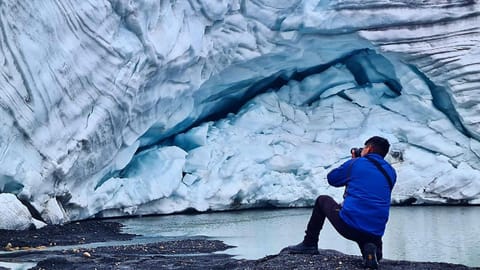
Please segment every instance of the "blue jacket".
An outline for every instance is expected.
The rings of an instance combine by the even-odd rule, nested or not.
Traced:
[[[391,191],[388,181],[378,168],[370,161],[363,157],[350,159],[337,168],[332,170],[327,176],[329,184],[336,187],[346,186],[343,204],[339,214],[343,221],[353,228],[378,236],[383,236],[388,218],[391,199]],[[395,184],[396,180],[396,173],[393,167],[389,164],[379,154],[370,153],[368,156],[378,161],[382,166]]]

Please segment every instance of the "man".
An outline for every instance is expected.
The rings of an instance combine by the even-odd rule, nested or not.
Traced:
[[[311,217],[308,223],[304,241],[297,245],[284,248],[281,252],[312,254],[318,254],[318,238],[326,217],[336,230],[344,237],[357,243],[361,251],[365,267],[376,269],[379,261],[382,257],[382,239],[388,219],[391,197],[391,191],[396,181],[396,173],[392,166],[383,159],[389,151],[390,144],[387,139],[376,136],[367,139],[359,157],[356,149],[352,149],[352,158],[333,170],[327,175],[328,183],[333,186],[338,187],[345,186],[344,200],[341,206],[328,196],[318,196]]]

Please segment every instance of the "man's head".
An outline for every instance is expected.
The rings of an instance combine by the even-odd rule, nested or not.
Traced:
[[[378,136],[374,136],[370,138],[365,142],[365,145],[362,151],[361,156],[363,156],[369,153],[375,153],[381,155],[382,157],[386,156],[389,150],[390,145],[387,139]]]

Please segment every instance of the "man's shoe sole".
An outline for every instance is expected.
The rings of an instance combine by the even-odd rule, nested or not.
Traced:
[[[303,254],[318,255],[319,253],[318,249],[296,249],[294,248],[295,246],[291,247],[287,247],[283,249],[280,251],[281,253],[298,254]]]
[[[290,254],[304,254],[315,255],[319,255],[319,251],[317,250],[286,250],[285,252],[289,253]]]

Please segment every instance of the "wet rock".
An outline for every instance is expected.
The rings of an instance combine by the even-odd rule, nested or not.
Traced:
[[[22,246],[41,246],[47,243],[56,243],[57,249],[35,249],[17,250],[0,254],[0,261],[17,263],[36,262],[36,266],[32,268],[37,270],[44,269],[54,270],[67,269],[178,269],[227,269],[248,270],[255,269],[297,269],[301,270],[314,269],[362,269],[360,256],[347,255],[333,250],[320,250],[320,255],[287,254],[283,253],[272,255],[256,260],[245,260],[237,259],[228,254],[228,249],[232,247],[218,240],[211,240],[205,237],[143,244],[132,244],[104,246],[93,248],[86,248],[77,246],[66,246],[83,242],[87,243],[118,240],[127,240],[132,239],[133,235],[124,234],[120,232],[121,224],[111,222],[90,221],[60,226],[48,226],[43,229],[19,233],[15,231],[0,232],[0,245],[11,248]],[[432,270],[457,269],[479,269],[460,265],[441,263],[381,260],[381,269],[401,270],[406,269]]]

